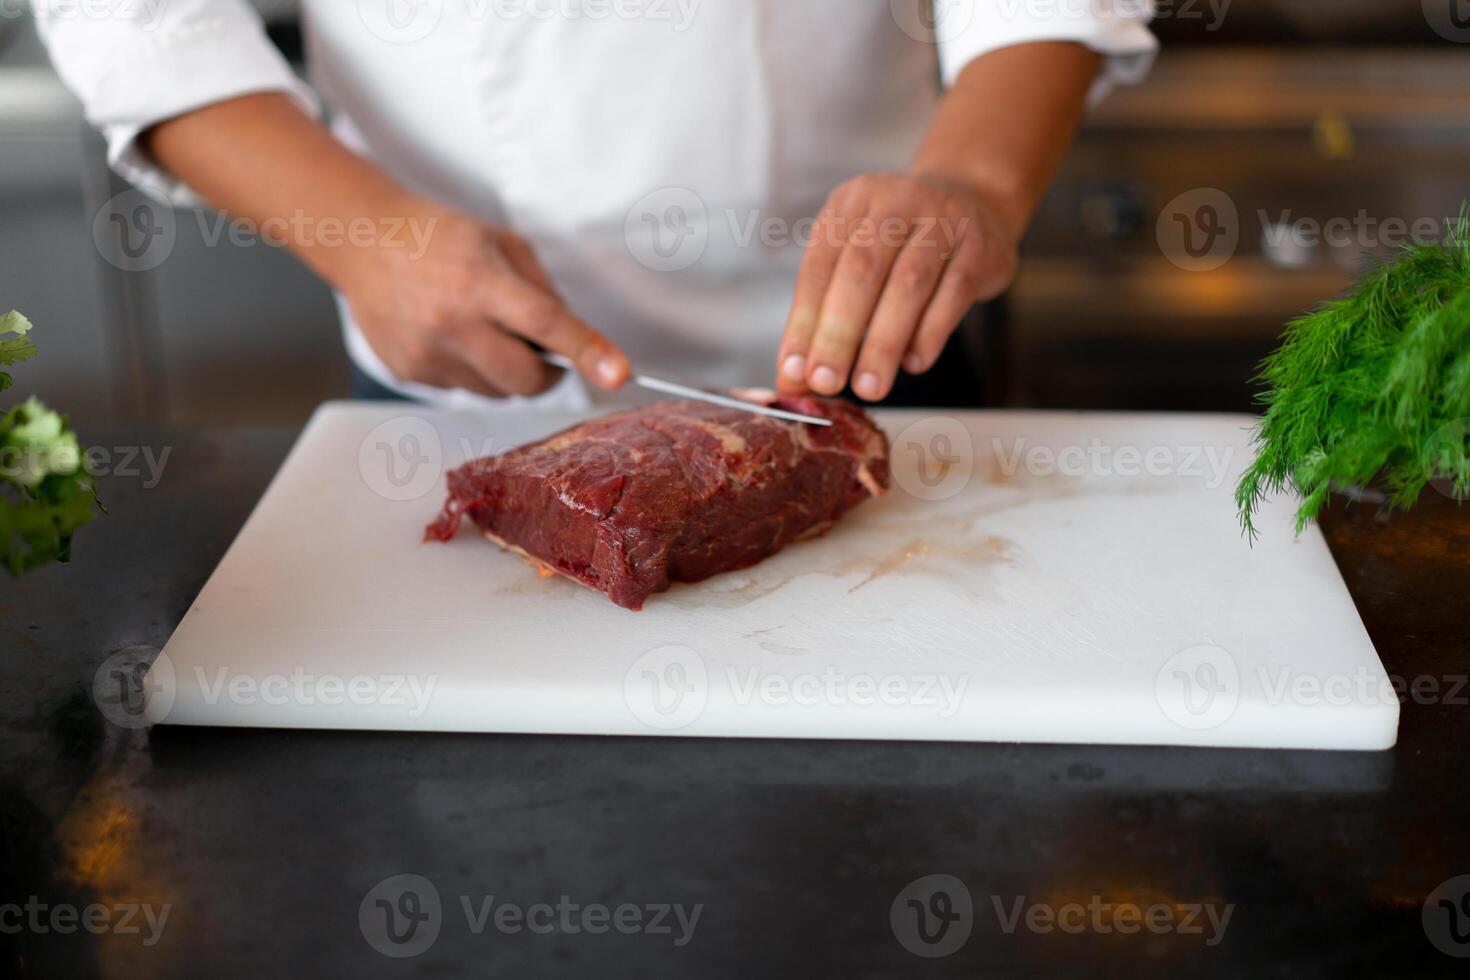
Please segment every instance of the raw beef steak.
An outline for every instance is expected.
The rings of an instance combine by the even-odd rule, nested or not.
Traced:
[[[534,562],[544,574],[559,573],[606,594],[617,604],[633,610],[674,581],[691,582],[757,563],[793,541],[823,533],[848,509],[888,487],[887,440],[859,408],[845,402],[809,397],[771,399],[777,407],[834,420],[830,428],[796,423],[693,401],[667,402],[618,413],[570,428],[543,441],[470,462],[448,474],[449,497],[440,517],[427,529],[426,539],[449,540],[466,514],[488,538]]]

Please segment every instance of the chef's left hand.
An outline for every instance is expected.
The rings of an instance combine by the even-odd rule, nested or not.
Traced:
[[[899,367],[914,375],[931,368],[954,330],[974,304],[997,296],[1012,282],[1017,266],[1017,235],[979,194],[958,183],[932,176],[878,173],[852,178],[834,191],[818,218],[798,276],[796,291],[777,362],[778,387],[785,392],[836,395],[851,381],[857,396],[873,402],[889,394]]]

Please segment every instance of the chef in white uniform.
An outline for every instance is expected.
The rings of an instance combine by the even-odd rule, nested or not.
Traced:
[[[1145,73],[1154,51],[1149,0],[372,0],[302,0],[311,87],[294,77],[245,0],[182,0],[82,5],[37,1],[38,25],[59,71],[108,140],[110,164],[140,188],[178,203],[202,201],[277,235],[337,291],[348,352],[359,369],[384,387],[424,400],[481,406],[583,408],[624,383],[631,366],[718,386],[775,384],[785,391],[884,397],[898,371],[926,371],[967,309],[1005,289],[1016,271],[1016,245],[1087,104]],[[571,356],[581,376],[546,368],[532,345]]]

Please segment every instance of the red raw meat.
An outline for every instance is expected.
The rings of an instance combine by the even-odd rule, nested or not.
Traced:
[[[675,581],[692,582],[757,563],[793,541],[825,533],[846,510],[888,488],[888,444],[882,432],[854,404],[813,397],[779,397],[769,403],[788,410],[833,419],[832,427],[794,423],[695,401],[666,402],[618,413],[570,428],[543,441],[470,462],[448,474],[449,496],[441,515],[426,531],[426,539],[452,539],[466,515],[493,541],[528,558],[546,574],[559,573],[606,594],[618,605],[634,610]]]

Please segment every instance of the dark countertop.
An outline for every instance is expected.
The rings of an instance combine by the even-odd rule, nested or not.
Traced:
[[[1470,512],[1431,492],[1420,508],[1383,524],[1370,509],[1337,507],[1326,523],[1334,551],[1390,675],[1435,680],[1404,704],[1398,749],[1372,754],[989,744],[834,743],[122,728],[105,719],[92,695],[101,662],[120,648],[163,645],[289,448],[289,431],[133,436],[110,443],[171,447],[161,484],[148,489],[147,467],[102,481],[110,515],[80,532],[73,561],[0,586],[0,817],[0,973],[24,976],[766,976],[1022,975],[1329,977],[1348,975],[1463,976],[1466,965],[1432,946],[1420,915],[1426,897],[1443,881],[1469,872],[1470,618]],[[947,959],[920,959],[895,938],[889,908],[908,883],[932,873],[956,876],[971,893],[975,915],[967,943]],[[1192,905],[1234,909],[1220,941],[1202,913],[1203,934],[1113,931],[1131,922],[1096,911],[1082,934],[1003,929],[996,910],[1092,900],[1167,907],[1187,919]],[[380,896],[409,913],[413,897],[375,885],[400,873],[428,878],[441,900],[438,940],[418,956],[399,960],[376,952],[358,922]],[[474,929],[486,897],[526,908],[568,896],[549,934]],[[586,908],[627,904],[627,934],[570,932],[600,922]],[[672,913],[655,932],[656,905],[703,906],[689,942]],[[90,906],[116,930],[61,932]],[[144,917],[168,907],[161,931]]]

